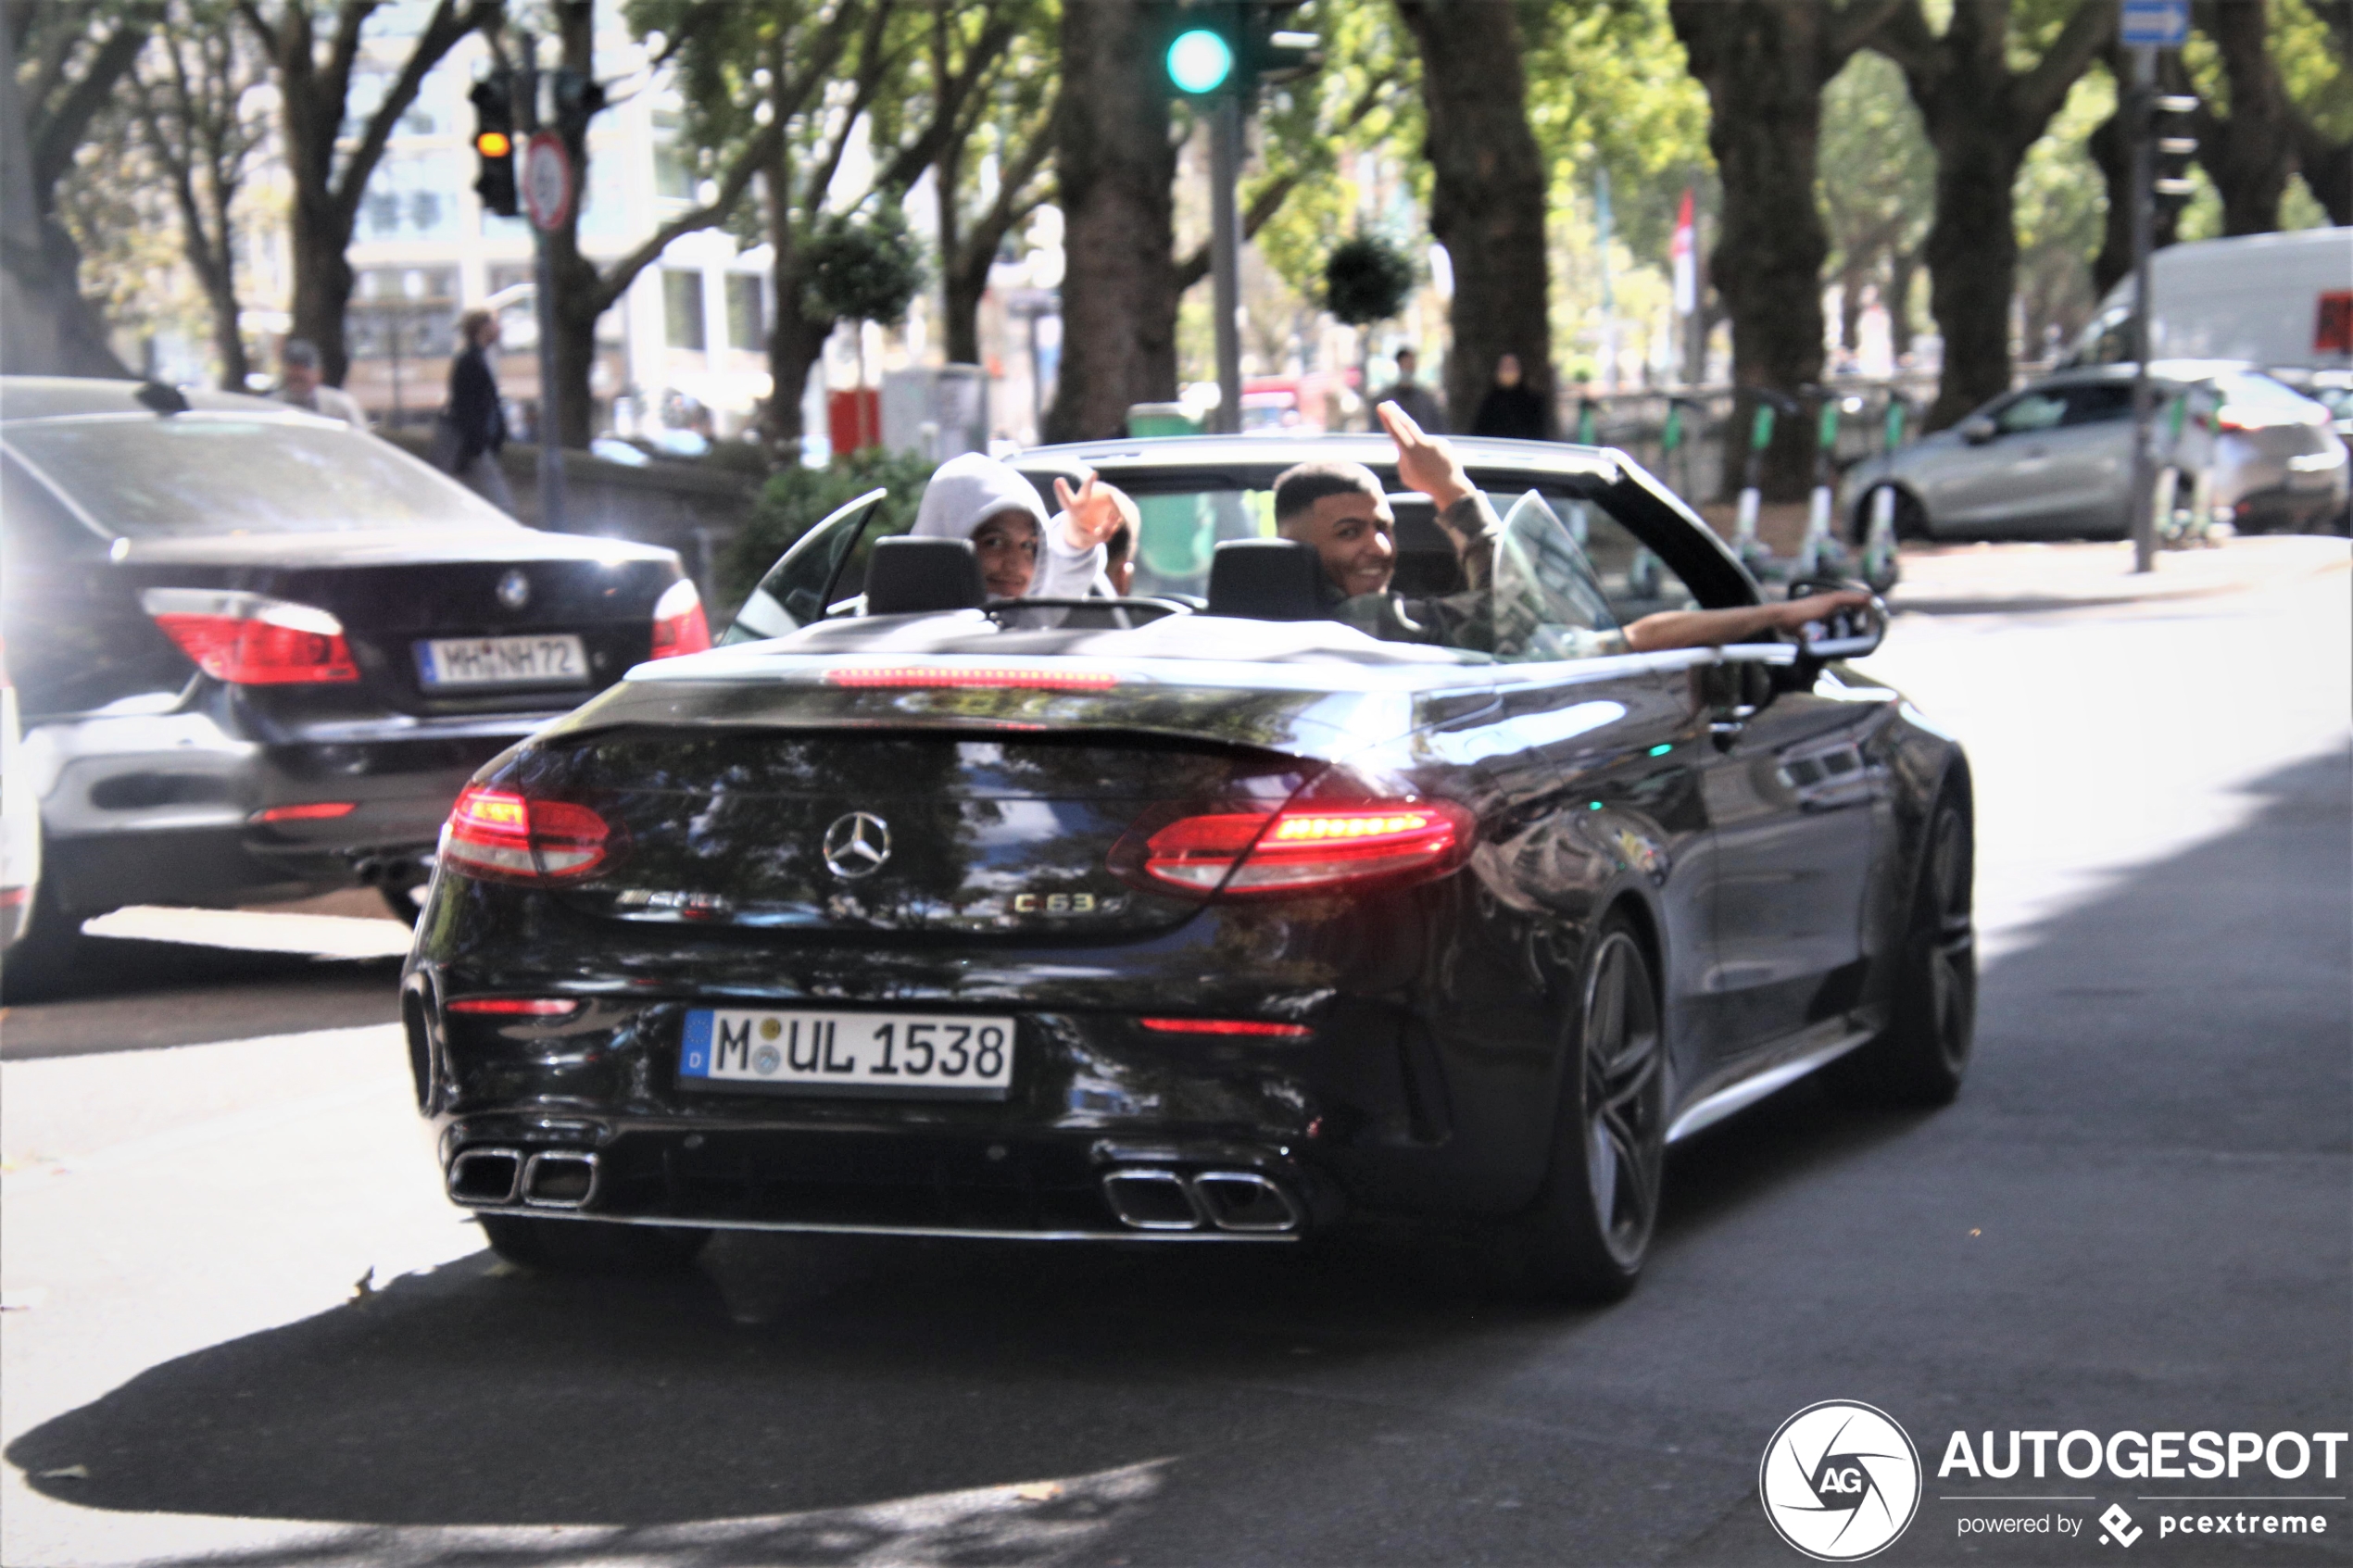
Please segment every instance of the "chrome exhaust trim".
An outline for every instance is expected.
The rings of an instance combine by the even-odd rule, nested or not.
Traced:
[[[535,1209],[582,1210],[589,1207],[598,1195],[601,1184],[601,1161],[595,1152],[571,1150],[550,1150],[533,1153],[524,1165],[519,1188],[524,1205]]]
[[[520,1150],[505,1148],[470,1148],[454,1154],[446,1172],[446,1190],[451,1201],[470,1207],[503,1206],[514,1203],[522,1183],[524,1158]]]
[[[1163,1232],[1200,1230],[1207,1221],[1202,1204],[1184,1177],[1173,1170],[1154,1168],[1124,1168],[1106,1173],[1100,1183],[1106,1200],[1121,1222],[1136,1230]]]
[[[1258,1173],[1246,1171],[1202,1172],[1191,1178],[1190,1185],[1200,1206],[1220,1231],[1248,1233],[1284,1233],[1298,1230],[1305,1218],[1299,1205],[1281,1185]]]

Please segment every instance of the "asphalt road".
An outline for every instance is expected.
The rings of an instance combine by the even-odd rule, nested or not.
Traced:
[[[1758,1458],[1786,1416],[1823,1399],[1868,1400],[1903,1423],[1931,1468],[1917,1517],[1882,1562],[2345,1562],[2353,1552],[2346,1450],[2335,1478],[1980,1483],[1933,1474],[1952,1431],[2344,1431],[2353,1411],[2353,1083],[2352,575],[2340,571],[2186,598],[2004,612],[1960,599],[1904,618],[1872,667],[1969,742],[1979,778],[1984,975],[1977,1066],[1959,1103],[1931,1116],[1856,1115],[1801,1085],[1675,1151],[1655,1261],[1637,1296],[1608,1311],[1545,1311],[1495,1291],[1466,1248],[1355,1246],[1325,1257],[1163,1255],[722,1237],[698,1272],[674,1281],[589,1284],[512,1273],[441,1200],[383,995],[391,964],[123,942],[82,994],[0,1018],[0,1283],[11,1310],[0,1321],[0,1560],[8,1564],[606,1563],[1795,1563],[1757,1504]],[[2323,1536],[2160,1538],[2151,1493],[2317,1498],[2213,1506],[2322,1517]],[[1963,1518],[2071,1519],[2080,1535],[1963,1536]],[[2105,1545],[2095,1516],[2114,1501],[2138,1516],[2133,1546]],[[2074,1496],[2033,1504],[1946,1500],[2011,1491]]]

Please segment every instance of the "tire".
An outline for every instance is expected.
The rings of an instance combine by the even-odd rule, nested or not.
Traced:
[[[1549,1298],[1591,1303],[1622,1299],[1637,1284],[1655,1228],[1664,1164],[1665,1060],[1657,992],[1649,962],[1630,921],[1620,913],[1604,922],[1579,973],[1577,1007],[1550,1162],[1540,1198],[1519,1220],[1515,1246],[1526,1282]]]
[[[35,887],[30,918],[23,932],[0,958],[0,1002],[16,1002],[59,995],[70,991],[76,971],[92,942],[80,932],[83,917],[69,915],[58,907],[54,893],[55,878],[47,873],[54,858],[44,853],[44,872]]]
[[[558,1220],[484,1212],[476,1217],[493,1250],[505,1261],[539,1273],[598,1275],[652,1274],[682,1271],[690,1266],[709,1240],[711,1233],[701,1228],[641,1226],[587,1221]]]
[[[1908,916],[1887,1028],[1875,1040],[1831,1065],[1827,1084],[1850,1102],[1890,1107],[1930,1107],[1948,1104],[1958,1095],[1972,1048],[1977,994],[1977,972],[1970,902],[1971,828],[1967,807],[1948,796],[1940,799],[1931,816]]]
[[[1877,492],[1883,489],[1892,491],[1895,497],[1894,522],[1895,537],[1899,542],[1923,540],[1930,537],[1926,514],[1918,499],[1897,484],[1875,484],[1864,495],[1854,514],[1852,521],[1852,544],[1859,550],[1868,541]]]

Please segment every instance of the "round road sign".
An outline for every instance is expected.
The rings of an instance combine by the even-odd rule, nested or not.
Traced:
[[[560,136],[551,131],[533,134],[526,146],[522,173],[522,194],[532,224],[545,232],[560,229],[570,215],[573,194],[573,179],[570,157]]]

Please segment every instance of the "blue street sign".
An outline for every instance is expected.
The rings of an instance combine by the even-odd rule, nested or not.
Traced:
[[[2180,47],[2186,40],[2190,23],[2190,0],[2122,0],[2120,41],[2128,46]]]

